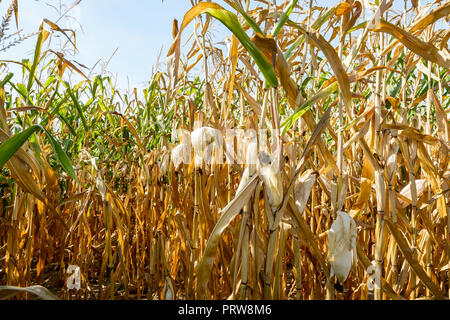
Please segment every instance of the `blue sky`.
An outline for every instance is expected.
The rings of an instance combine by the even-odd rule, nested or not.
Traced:
[[[90,68],[94,66],[99,59],[108,60],[117,48],[118,49],[107,68],[111,73],[118,76],[118,85],[123,89],[128,89],[128,76],[131,88],[135,87],[142,88],[145,82],[151,78],[152,68],[156,63],[159,52],[163,48],[160,62],[164,63],[166,54],[172,43],[172,19],[177,18],[180,24],[185,12],[191,9],[190,0],[126,0],[82,0],[78,7],[70,12],[80,21],[83,28],[77,31],[77,44],[79,51],[78,55],[70,58]],[[25,33],[30,33],[38,30],[42,17],[54,22],[61,15],[52,6],[58,9],[60,2],[63,6],[70,7],[74,0],[19,0],[19,29],[23,29]],[[20,60],[24,58],[32,59],[35,42],[35,37],[26,41],[18,46],[0,54],[0,59]],[[63,19],[57,23],[61,28],[68,27],[77,27],[78,25],[70,19]],[[0,12],[3,17],[10,2],[5,0],[0,3]],[[15,31],[15,25],[11,24],[10,31]],[[96,72],[102,68],[97,65]]]

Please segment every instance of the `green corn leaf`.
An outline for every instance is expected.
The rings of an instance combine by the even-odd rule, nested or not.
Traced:
[[[251,40],[242,27],[234,14],[215,3],[209,2],[201,2],[187,12],[184,18],[177,37],[168,54],[168,57],[175,55],[176,59],[174,60],[178,61],[180,52],[180,46],[181,34],[184,28],[194,19],[201,14],[205,13],[215,18],[224,24],[237,38],[252,57],[266,80],[270,86],[275,87],[278,85],[276,74],[271,64],[259,50]]]
[[[31,67],[29,76],[27,88],[27,92],[29,93],[33,84],[33,82],[35,75],[38,63],[39,62],[42,48],[42,45],[46,38],[48,33],[43,27],[43,24],[41,24],[37,41],[34,54],[34,58],[33,63]]]
[[[4,87],[7,82],[10,81],[14,74],[13,73],[9,73],[0,83],[0,89]]]
[[[39,130],[41,130],[46,133],[58,161],[66,172],[75,180],[78,181],[74,170],[70,160],[68,156],[63,149],[60,144],[43,126],[39,125],[34,125],[13,136],[6,141],[0,145],[0,170],[11,158],[33,134]]]
[[[264,33],[263,32],[255,21],[251,18],[237,1],[233,0],[231,1],[235,4],[235,9],[240,13],[251,28],[257,33],[259,33],[263,35],[264,37]]]
[[[319,91],[316,95],[307,100],[303,105],[296,109],[296,111],[283,122],[281,126],[283,127],[282,135],[284,135],[301,116],[311,108],[313,104],[319,100],[327,97],[338,90],[338,83],[334,82],[333,84],[324,89]]]
[[[76,181],[78,181],[78,180],[71,162],[70,159],[58,141],[52,136],[50,132],[43,127],[39,125],[40,128],[46,133],[47,137],[49,140],[53,150],[55,153],[57,159],[65,171]]]
[[[280,17],[280,19],[277,24],[273,29],[272,32],[272,36],[275,37],[278,35],[284,25],[285,25],[289,18],[294,8],[297,4],[298,0],[292,0],[288,7],[284,10]]]
[[[11,86],[25,99],[27,99],[27,90],[24,84],[20,83],[18,84],[16,85],[18,86]]]
[[[258,66],[261,72],[264,76],[268,83],[271,87],[275,87],[279,84],[274,70],[272,66],[257,48],[253,43],[245,32],[242,28],[236,16],[232,13],[223,9],[219,10],[210,9],[206,12],[220,21],[238,38],[241,43],[253,58],[255,62]]]
[[[0,145],[0,170],[19,149],[29,138],[32,134],[36,132],[40,127],[37,125],[35,125],[13,136],[6,141]]]
[[[83,126],[87,132],[88,130],[89,132],[89,126],[88,126],[86,118],[85,119],[84,114],[80,104],[78,100],[75,96],[72,89],[68,83],[64,81],[63,83],[67,90],[67,92],[69,95],[72,101],[78,112],[82,122]]]

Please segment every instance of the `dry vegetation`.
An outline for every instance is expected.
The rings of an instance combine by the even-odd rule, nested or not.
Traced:
[[[72,41],[74,36],[46,19],[38,33],[34,61],[22,61],[25,77],[10,74],[0,82],[0,285],[23,287],[41,284],[63,299],[441,299],[449,298],[450,232],[448,214],[450,181],[448,120],[450,55],[448,50],[450,2],[436,1],[421,5],[416,1],[381,2],[378,6],[351,0],[324,9],[314,2],[288,1],[221,1],[221,5],[192,1],[193,6],[179,26],[174,20],[174,43],[167,58],[168,73],[156,72],[144,93],[124,94],[114,89],[110,78],[100,76],[72,85],[62,79],[68,72],[82,73],[82,68],[66,59],[62,53],[43,48],[55,33]],[[271,162],[282,166],[277,171],[261,159],[257,166],[233,164],[226,160],[200,165],[180,164],[173,133],[178,129],[196,130],[201,119],[201,126],[219,129],[268,129],[268,140],[258,140],[258,148],[266,147],[273,155]],[[233,32],[226,49],[211,44],[210,27],[223,23]],[[69,264],[81,267],[81,291],[67,290],[65,283]],[[368,267],[381,270],[381,287],[368,287]],[[255,151],[241,141],[235,148],[250,157]],[[339,262],[351,271],[332,274]],[[191,21],[195,31],[190,38],[184,29]],[[189,76],[196,67],[203,71],[200,77]],[[341,237],[348,254],[339,253]],[[184,57],[180,47],[189,38]],[[18,297],[33,298],[28,292]],[[189,142],[189,134],[180,143]]]

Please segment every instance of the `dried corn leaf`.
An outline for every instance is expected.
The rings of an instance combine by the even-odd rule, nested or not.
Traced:
[[[219,220],[212,231],[207,241],[205,250],[197,268],[197,276],[198,298],[201,299],[206,299],[206,292],[208,283],[211,276],[211,272],[219,243],[224,231],[235,217],[236,217],[244,206],[247,205],[253,195],[258,183],[258,177],[254,176],[242,190],[221,212]]]
[[[421,40],[413,35],[402,29],[384,20],[380,20],[376,26],[372,30],[376,32],[383,32],[388,33],[397,38],[404,45],[410,50],[427,60],[435,63],[447,69],[450,69],[450,55],[446,54],[444,51],[440,51],[430,43]]]
[[[417,276],[418,276],[423,283],[431,292],[437,299],[443,299],[445,295],[440,289],[432,280],[423,269],[417,260],[412,254],[412,251],[407,241],[404,237],[402,233],[398,230],[397,226],[386,217],[385,222],[394,238],[400,250]]]
[[[361,180],[360,191],[358,195],[358,197],[355,203],[352,207],[350,214],[352,217],[356,217],[366,206],[370,198],[371,193],[372,189],[373,181],[362,176]]]
[[[403,188],[400,193],[401,197],[403,198],[398,197],[398,201],[399,201],[401,207],[404,208],[411,204],[412,204],[411,185],[412,184],[409,184]],[[424,178],[419,180],[415,180],[417,198],[421,198],[419,197],[425,192],[427,184],[427,182]]]
[[[40,299],[45,300],[59,300],[57,296],[56,296],[52,293],[46,288],[42,286],[38,285],[33,285],[35,286],[31,286],[23,288],[19,287],[11,286],[0,286],[0,300],[3,300],[16,295],[20,293],[30,293],[35,295],[39,297]]]
[[[446,2],[434,9],[429,13],[421,17],[417,21],[413,22],[412,26],[409,28],[409,32],[414,33],[418,31],[422,32],[424,30],[430,25],[434,23],[438,20],[449,15],[450,15],[450,2]]]

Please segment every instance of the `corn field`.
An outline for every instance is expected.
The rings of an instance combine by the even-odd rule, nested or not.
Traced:
[[[226,0],[214,2],[190,0],[193,8],[173,22],[173,46],[168,50],[165,69],[154,73],[144,91],[120,92],[108,76],[88,76],[81,66],[50,46],[51,37],[60,36],[74,49],[76,35],[45,18],[34,38],[36,42],[33,60],[19,60],[24,74],[6,74],[0,83],[0,298],[21,299],[49,298],[68,299],[215,299],[382,300],[449,299],[450,269],[450,167],[449,156],[450,54],[448,49],[450,1],[330,1],[326,7],[319,1]],[[81,280],[78,290],[68,288],[69,266],[77,266]],[[211,33],[217,25],[226,28],[229,35],[221,46],[212,41]],[[14,0],[3,22],[13,21],[18,7]],[[75,84],[66,80],[69,73],[82,78]]]

